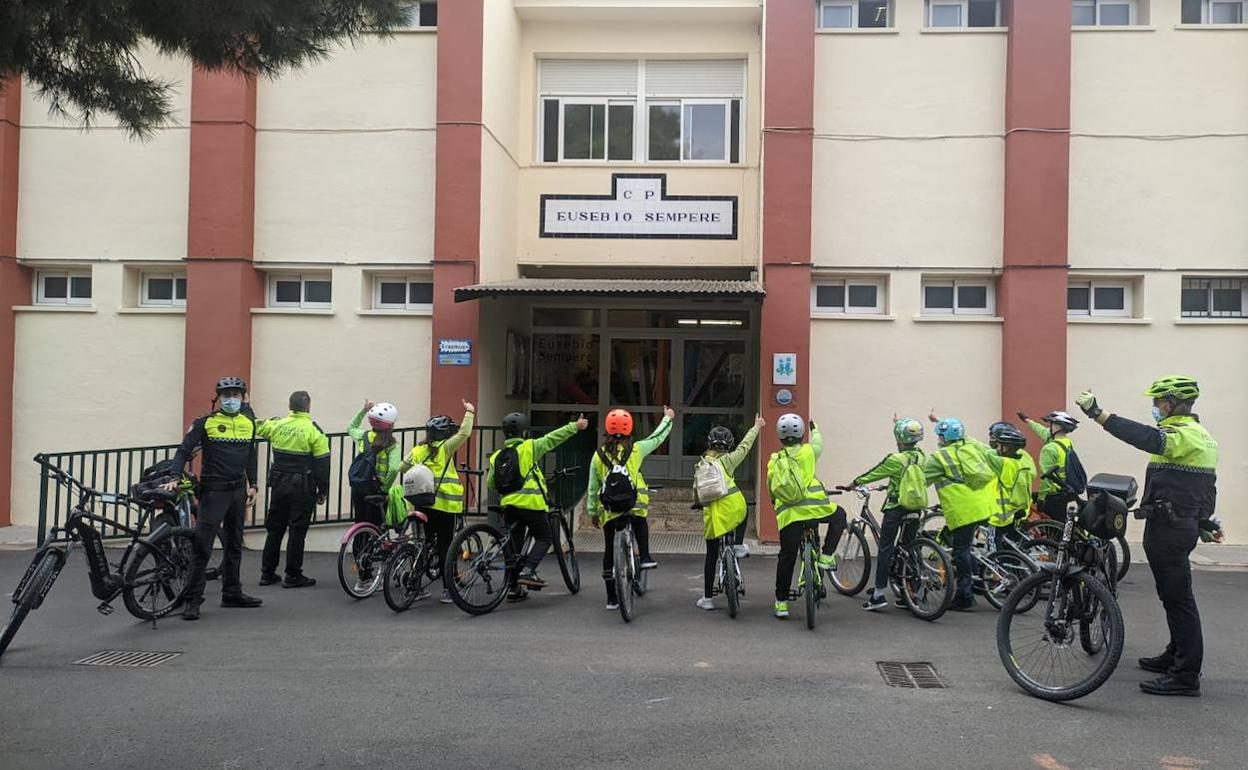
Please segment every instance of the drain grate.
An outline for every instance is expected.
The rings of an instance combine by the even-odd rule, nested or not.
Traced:
[[[108,650],[95,653],[79,660],[73,662],[73,665],[148,668],[155,667],[165,663],[183,654],[179,652],[127,651]]]
[[[930,662],[907,662],[877,661],[877,668],[888,686],[894,687],[926,689],[935,689],[947,687]]]

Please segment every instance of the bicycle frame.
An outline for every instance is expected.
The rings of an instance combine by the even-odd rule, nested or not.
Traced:
[[[823,577],[820,570],[816,567],[814,576],[811,582],[813,586],[807,584],[807,579],[805,566],[807,550],[813,550],[816,555],[820,552],[821,547],[819,539],[818,522],[813,526],[805,526],[798,556],[798,590],[791,595],[791,599],[795,600],[801,598],[806,590],[819,590],[822,586]]]

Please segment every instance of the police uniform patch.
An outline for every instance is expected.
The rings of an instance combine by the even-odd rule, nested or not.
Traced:
[[[219,433],[223,433],[227,432],[227,427],[223,424],[219,424],[217,427]]]

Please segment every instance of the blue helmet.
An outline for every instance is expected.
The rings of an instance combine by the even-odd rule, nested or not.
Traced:
[[[944,418],[939,421],[935,428],[935,433],[942,443],[950,443],[954,441],[962,440],[965,436],[965,428],[962,422],[957,418]]]

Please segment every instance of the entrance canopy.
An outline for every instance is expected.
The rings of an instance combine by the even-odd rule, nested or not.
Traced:
[[[760,282],[745,280],[667,279],[622,279],[520,278],[455,288],[454,292],[455,302],[461,302],[494,297],[561,297],[571,299],[579,297],[702,299],[761,299],[765,293]]]

